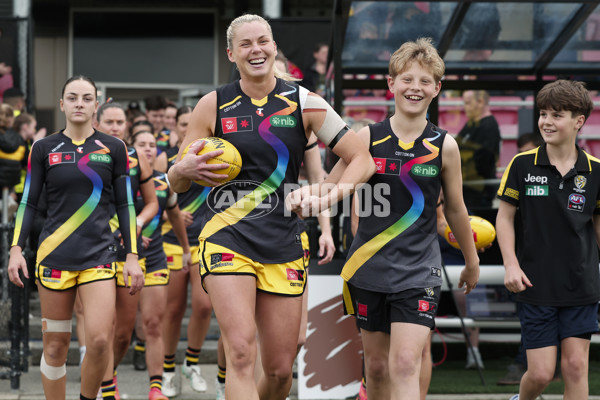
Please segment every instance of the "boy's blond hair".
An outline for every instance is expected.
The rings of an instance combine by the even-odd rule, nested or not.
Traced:
[[[584,82],[564,80],[558,80],[544,86],[536,96],[536,106],[541,110],[567,111],[571,111],[573,117],[584,115],[586,122],[594,107],[593,102]]]
[[[420,38],[415,41],[406,42],[398,49],[394,52],[390,59],[389,66],[389,73],[390,77],[394,78],[399,74],[407,70],[413,62],[417,62],[422,66],[430,70],[436,82],[441,80],[445,72],[445,64],[443,60],[439,55],[435,47],[433,46],[431,38]]]

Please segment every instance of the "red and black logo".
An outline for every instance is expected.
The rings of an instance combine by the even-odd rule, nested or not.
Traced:
[[[43,277],[47,278],[51,278],[60,279],[61,277],[61,270],[52,269],[48,268],[45,268],[43,272]]]
[[[400,175],[401,160],[397,159],[379,158],[373,158],[376,166],[376,174]]]
[[[211,254],[211,266],[218,264],[222,262],[230,262],[234,259],[234,254],[230,253],[219,253],[215,254]]]
[[[237,132],[248,131],[253,131],[253,124],[252,115],[237,117],[222,118],[221,121],[222,129],[224,134]]]
[[[304,281],[304,271],[302,270],[295,270],[287,267],[286,272],[287,276],[287,280],[302,281]]]

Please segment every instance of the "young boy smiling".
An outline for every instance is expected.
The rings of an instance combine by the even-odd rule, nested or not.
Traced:
[[[498,192],[501,201],[497,218],[497,234],[506,272],[504,281],[508,290],[517,294],[516,298],[528,368],[520,383],[519,395],[512,396],[511,400],[534,400],[541,394],[554,375],[558,344],[561,348],[561,368],[565,386],[564,399],[588,399],[588,363],[591,334],[598,331],[598,302],[600,298],[600,280],[598,264],[598,240],[600,236],[600,160],[587,154],[576,145],[577,134],[591,113],[593,102],[583,82],[560,80],[544,86],[535,99],[540,112],[538,126],[545,143],[541,147],[516,155],[504,173]],[[523,228],[516,249],[514,223],[517,214]]]

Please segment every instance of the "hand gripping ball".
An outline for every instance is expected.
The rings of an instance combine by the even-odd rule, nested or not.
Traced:
[[[493,242],[496,236],[496,231],[493,225],[489,221],[477,216],[469,216],[469,220],[473,234],[473,238],[477,249],[485,248]],[[444,237],[450,245],[458,249],[460,249],[458,242],[451,231],[448,225],[445,230]]]
[[[234,179],[240,172],[242,165],[241,155],[235,146],[228,141],[217,137],[207,137],[191,142],[183,151],[182,158],[186,155],[192,145],[199,141],[204,141],[205,143],[204,147],[196,155],[201,155],[214,150],[224,150],[223,154],[210,159],[205,162],[208,164],[220,164],[225,163],[230,165],[226,168],[210,171],[219,174],[224,174],[228,176],[227,178],[219,181],[222,184]],[[196,180],[195,182],[203,186],[212,186],[208,182],[201,180]]]

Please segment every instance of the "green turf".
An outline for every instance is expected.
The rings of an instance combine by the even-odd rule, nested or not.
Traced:
[[[432,379],[429,392],[431,394],[474,393],[518,393],[518,385],[510,386],[497,386],[495,382],[506,374],[506,367],[511,363],[512,359],[507,357],[498,359],[492,359],[484,360],[485,366],[483,373],[485,385],[482,385],[479,374],[477,370],[465,370],[465,360],[452,360],[446,361],[433,369]],[[600,361],[590,361],[589,378],[590,395],[600,395]],[[562,380],[559,382],[553,382],[546,388],[545,393],[550,394],[562,394],[564,386]]]

